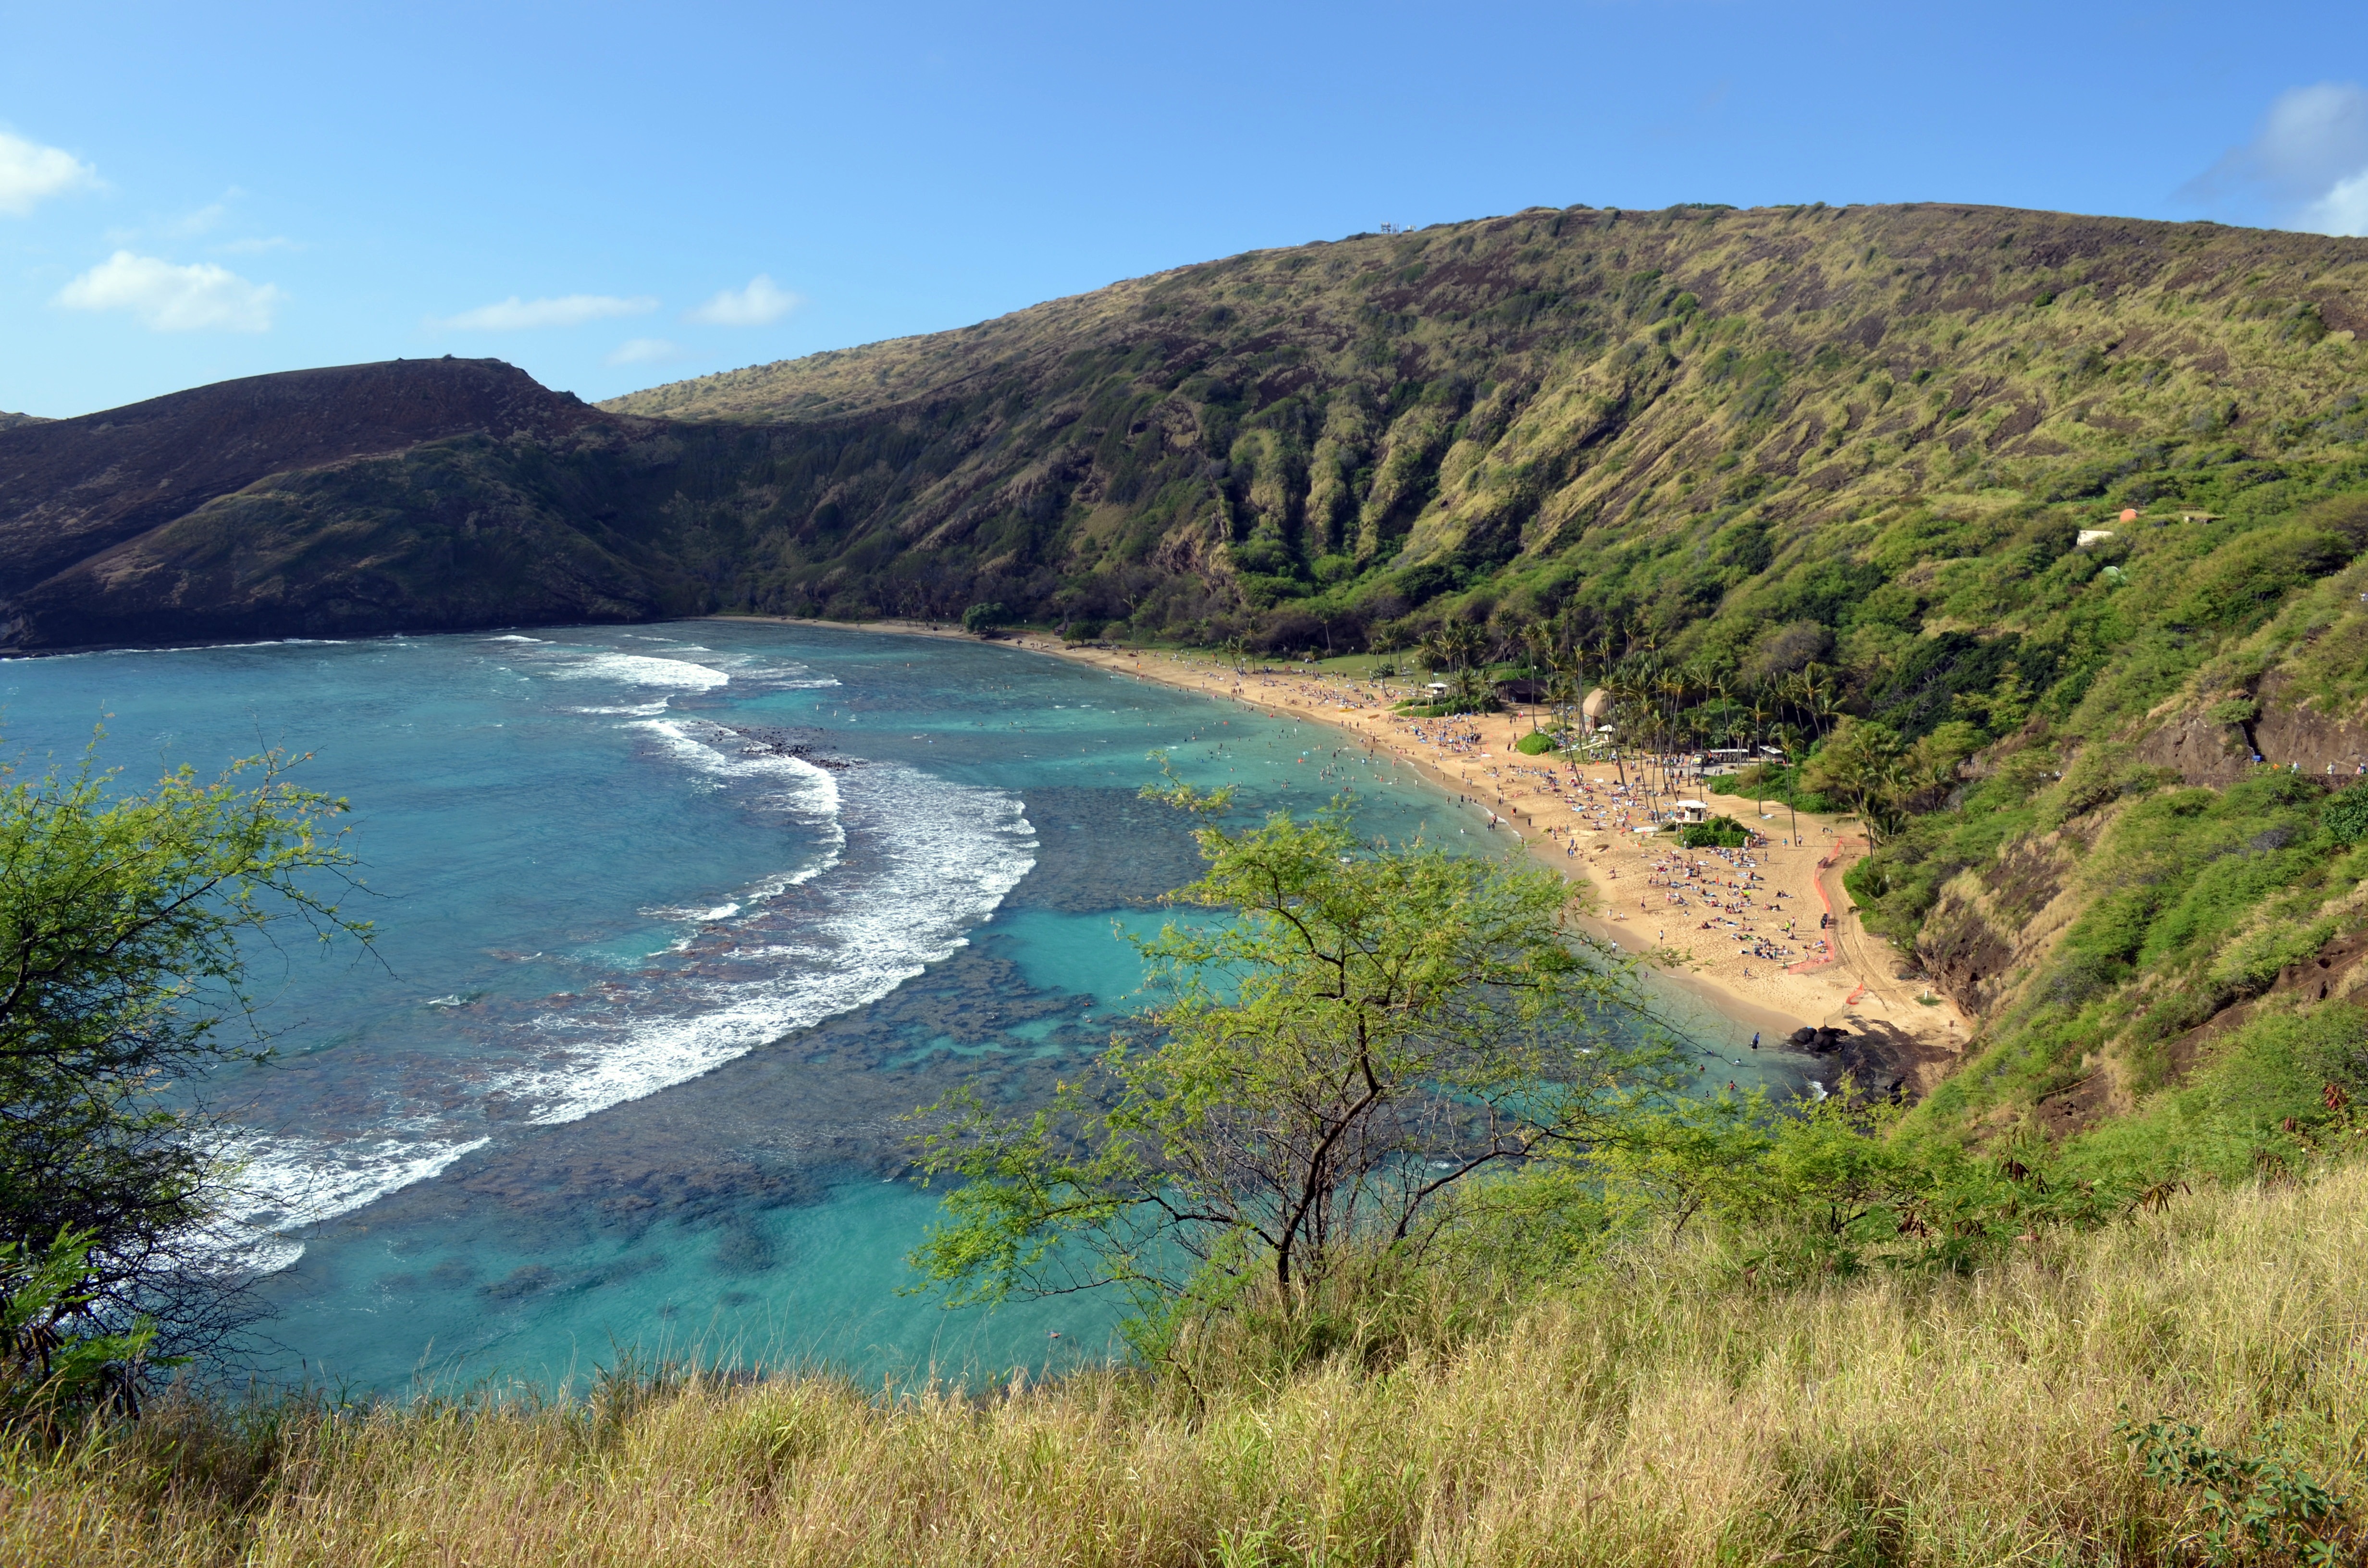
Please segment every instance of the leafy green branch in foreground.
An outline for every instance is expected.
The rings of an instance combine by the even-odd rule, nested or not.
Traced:
[[[196,1343],[221,1330],[227,1281],[204,1234],[236,1177],[233,1153],[197,1100],[195,1085],[212,1066],[270,1054],[248,968],[256,948],[292,918],[323,940],[370,937],[370,926],[341,913],[334,892],[351,888],[354,861],[335,822],[347,803],[293,785],[290,758],[275,752],[239,762],[211,781],[184,767],[137,794],[87,755],[76,772],[16,779],[0,795],[0,1258],[40,1260],[37,1274],[70,1251],[75,1280],[42,1298],[68,1305],[43,1320],[57,1335],[114,1335],[149,1315],[166,1342]]]
[[[1570,890],[1554,874],[1414,845],[1375,847],[1358,841],[1341,801],[1302,823],[1281,813],[1238,832],[1209,820],[1197,833],[1208,871],[1169,900],[1229,918],[1170,925],[1140,945],[1161,1000],[1142,1017],[1159,1044],[1113,1043],[1087,1079],[1062,1084],[1051,1107],[1007,1120],[964,1089],[932,1108],[943,1121],[918,1140],[926,1179],[951,1178],[944,1222],[912,1257],[920,1275],[966,1301],[1119,1285],[1153,1326],[1258,1294],[1291,1312],[1319,1301],[1354,1267],[1421,1258],[1445,1233],[1454,1209],[1445,1198],[1475,1176],[1599,1141],[1631,1094],[1672,1081],[1672,1050],[1649,1023],[1628,968],[1564,922]],[[1212,819],[1227,801],[1173,784],[1150,793]]]

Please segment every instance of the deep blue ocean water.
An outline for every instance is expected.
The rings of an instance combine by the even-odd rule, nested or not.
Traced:
[[[1163,748],[1189,779],[1240,786],[1244,811],[1307,810],[1353,786],[1366,832],[1484,842],[1477,812],[1346,747],[1342,736],[1223,702],[994,645],[752,623],[698,623],[107,653],[8,662],[0,671],[7,749],[22,768],[72,763],[103,720],[102,756],[135,784],[186,761],[205,771],[270,746],[312,755],[299,779],[348,800],[369,892],[347,904],[379,926],[373,957],[294,939],[255,955],[281,1052],[273,1064],[222,1072],[202,1091],[245,1152],[237,1242],[267,1273],[256,1355],[266,1368],[356,1388],[581,1374],[626,1352],[829,1365],[866,1377],[1047,1369],[1114,1355],[1112,1304],[1074,1299],[951,1313],[899,1288],[936,1199],[906,1181],[905,1114],[962,1080],[1021,1107],[1102,1047],[1142,975],[1119,930],[1156,928],[1156,896],[1196,874],[1185,823],[1136,795]],[[1708,1049],[1733,1050],[1735,1025],[1668,999]],[[1761,1052],[1769,1082],[1792,1087],[1801,1063]]]

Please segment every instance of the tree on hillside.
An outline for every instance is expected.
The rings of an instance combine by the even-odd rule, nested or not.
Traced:
[[[195,1345],[221,1328],[225,1283],[205,1232],[235,1177],[229,1150],[189,1091],[211,1066],[269,1054],[247,971],[252,948],[290,919],[321,939],[370,937],[367,925],[345,918],[331,895],[348,887],[353,861],[331,823],[347,806],[289,782],[289,758],[274,754],[245,760],[210,782],[184,767],[142,794],[120,792],[118,777],[85,762],[75,774],[17,780],[0,794],[0,1293],[13,1301],[36,1286],[50,1307],[0,1346],[0,1382],[22,1377],[25,1357],[40,1344],[120,1332],[142,1316],[154,1320],[166,1346]]]
[[[1807,789],[1841,797],[1867,827],[1871,841],[1878,843],[1898,829],[1903,815],[1902,801],[1911,784],[1898,735],[1881,723],[1846,716],[1807,763],[1801,777]]]
[[[1359,1264],[1418,1259],[1440,1240],[1448,1195],[1478,1176],[1600,1136],[1613,1098],[1667,1066],[1623,963],[1564,925],[1569,889],[1552,872],[1417,846],[1375,847],[1359,842],[1338,805],[1301,823],[1281,813],[1241,832],[1214,824],[1228,801],[1172,783],[1163,797],[1205,817],[1198,836],[1208,871],[1170,900],[1230,916],[1216,924],[1173,924],[1142,945],[1164,1000],[1141,1017],[1156,1045],[1120,1040],[1046,1109],[1013,1121],[961,1090],[934,1108],[944,1121],[918,1142],[927,1178],[954,1180],[941,1224],[912,1258],[920,1273],[964,1302],[1117,1286],[1152,1328],[1254,1298],[1294,1314],[1322,1304]]]

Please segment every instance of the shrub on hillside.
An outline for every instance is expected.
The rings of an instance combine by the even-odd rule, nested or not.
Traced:
[[[2368,838],[2368,789],[2353,788],[2345,790],[2332,797],[2322,810],[2320,820],[2339,843],[2357,844]]]

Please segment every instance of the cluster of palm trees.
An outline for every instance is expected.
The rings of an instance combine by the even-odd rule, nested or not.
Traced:
[[[1480,628],[1468,622],[1451,622],[1423,632],[1415,647],[1418,660],[1427,669],[1448,676],[1447,704],[1460,711],[1480,711],[1495,705],[1495,687],[1489,654],[1496,650]]]
[[[1843,710],[1841,672],[1817,662],[1756,678],[1701,657],[1682,663],[1670,656],[1650,631],[1626,635],[1606,628],[1588,639],[1568,617],[1526,620],[1488,632],[1470,622],[1449,623],[1422,633],[1415,652],[1428,668],[1492,691],[1491,670],[1512,665],[1541,696],[1539,710],[1565,729],[1590,689],[1607,693],[1623,745],[1665,754],[1725,745],[1754,750],[1772,744],[1787,756],[1800,755],[1828,733]]]
[[[1910,746],[1884,726],[1846,714],[1845,672],[1813,658],[1789,668],[1748,670],[1702,654],[1679,659],[1650,629],[1624,630],[1616,623],[1587,623],[1566,615],[1506,622],[1448,621],[1420,632],[1412,649],[1420,666],[1447,676],[1443,708],[1450,712],[1481,712],[1497,705],[1500,673],[1521,678],[1531,693],[1533,727],[1579,733],[1595,746],[1599,719],[1611,725],[1613,744],[1600,747],[1649,801],[1676,795],[1697,780],[1693,754],[1722,749],[1759,762],[1781,757],[1789,768],[1816,755],[1785,793],[1804,788],[1840,797],[1878,843],[1941,795],[1953,778],[1961,754],[1932,735]],[[1250,660],[1247,641],[1237,634],[1222,646],[1223,656],[1243,670]],[[1584,705],[1598,691],[1608,700],[1588,716]]]
[[[1420,666],[1446,677],[1446,710],[1477,712],[1497,706],[1500,672],[1523,679],[1531,693],[1533,727],[1581,732],[1593,744],[1599,718],[1612,727],[1611,759],[1648,800],[1675,795],[1698,777],[1690,761],[1695,753],[1723,749],[1759,761],[1780,756],[1790,767],[1817,756],[1792,782],[1844,799],[1879,842],[1952,781],[1958,757],[1931,738],[1908,746],[1884,727],[1847,715],[1845,673],[1814,658],[1790,668],[1748,670],[1701,654],[1679,660],[1650,629],[1625,630],[1615,623],[1586,623],[1566,615],[1506,622],[1448,621],[1420,632],[1412,649]],[[1230,663],[1247,668],[1247,641],[1235,635],[1221,650]],[[1595,691],[1609,699],[1590,717],[1582,709]]]

